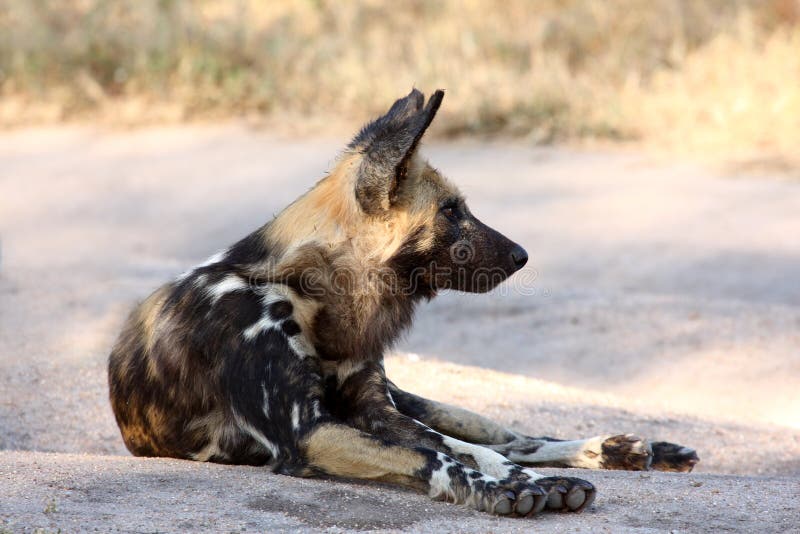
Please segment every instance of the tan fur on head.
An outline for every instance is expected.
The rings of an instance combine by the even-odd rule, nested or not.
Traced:
[[[328,245],[336,245],[349,238],[348,232],[352,230],[359,218],[360,209],[353,195],[346,193],[355,187],[356,170],[362,156],[353,154],[345,156],[328,176],[321,180],[308,192],[282,211],[274,221],[269,225],[266,237],[269,241],[285,250],[311,242]]]
[[[425,160],[417,155],[411,159],[408,171],[394,204],[383,215],[371,216],[364,213],[354,195],[357,173],[363,154],[348,153],[339,162],[331,173],[277,216],[267,228],[265,237],[271,244],[276,245],[288,256],[305,245],[313,244],[346,256],[360,267],[372,267],[381,265],[393,255],[410,235],[420,227],[429,226],[437,210],[437,199],[445,189],[452,196],[459,196],[458,189],[427,164]],[[431,246],[434,235],[432,231],[427,231],[421,242],[422,246]]]

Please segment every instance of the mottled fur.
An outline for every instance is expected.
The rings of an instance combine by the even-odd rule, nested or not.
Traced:
[[[405,394],[385,378],[382,355],[411,323],[415,306],[443,289],[487,292],[527,262],[525,250],[474,218],[457,189],[417,154],[418,143],[440,107],[444,92],[438,91],[426,102],[416,89],[356,135],[329,175],[263,227],[156,291],[131,314],[109,359],[110,400],[126,445],[135,455],[172,457],[226,463],[266,465],[277,471],[302,477],[319,474],[388,481],[422,489],[435,498],[444,498],[499,514],[531,515],[546,507],[579,511],[593,502],[594,488],[587,482],[571,478],[544,478],[519,462],[618,468],[647,468],[655,450],[632,436],[569,442],[523,436],[469,412]],[[691,467],[693,451],[663,443],[655,465],[679,471]]]

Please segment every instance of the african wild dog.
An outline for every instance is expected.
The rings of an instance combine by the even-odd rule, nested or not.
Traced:
[[[444,92],[438,91],[427,101],[415,89],[381,117],[365,126],[350,144],[331,173],[266,225],[152,294],[133,312],[109,358],[110,399],[126,445],[134,455],[171,457],[235,464],[269,465],[277,472],[299,476],[326,475],[387,481],[422,489],[431,495],[497,514],[531,515],[545,509],[581,511],[595,499],[595,489],[588,481],[567,477],[544,477],[518,464],[592,468],[690,470],[697,460],[693,450],[662,442],[650,444],[631,435],[565,441],[525,436],[467,411],[421,398],[398,389],[384,374],[383,353],[410,324],[415,306],[443,289],[485,293],[526,264],[527,254],[521,247],[475,219],[456,188],[417,154],[417,146],[440,106]]]

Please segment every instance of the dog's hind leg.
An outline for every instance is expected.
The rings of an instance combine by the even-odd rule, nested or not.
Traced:
[[[506,428],[484,417],[464,409],[420,397],[402,390],[390,382],[389,387],[392,398],[401,412],[422,422],[438,431],[474,444],[481,444],[505,456],[510,460],[521,464],[556,467],[574,467],[578,468],[639,470],[652,469],[666,471],[691,471],[699,459],[694,449],[666,442],[650,443],[633,435],[600,436],[587,439],[566,441],[545,437],[536,438],[527,436]]]

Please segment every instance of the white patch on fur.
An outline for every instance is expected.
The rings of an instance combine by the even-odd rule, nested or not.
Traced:
[[[244,338],[249,341],[257,337],[260,333],[270,329],[276,326],[278,322],[271,320],[268,309],[271,304],[279,300],[284,300],[285,297],[277,284],[268,284],[257,289],[257,292],[262,295],[261,299],[263,310],[261,318],[255,323],[243,331]]]
[[[208,258],[203,262],[195,268],[201,268],[215,264],[220,262],[224,260],[228,252],[228,248],[223,250],[219,251]]]
[[[440,435],[443,441],[443,445],[447,447],[456,455],[462,454],[472,456],[478,465],[478,470],[493,478],[500,479],[504,479],[509,476],[514,465],[509,465],[509,459],[497,452],[486,447],[462,441],[439,433],[420,422],[415,420],[416,423],[430,432]],[[538,479],[542,476],[534,473]]]
[[[189,455],[194,460],[201,462],[206,462],[214,456],[223,458],[227,458],[227,455],[220,450],[219,445],[219,436],[223,433],[222,430],[214,430],[214,434],[211,436],[207,445],[198,451]]]
[[[316,352],[314,347],[308,340],[305,335],[301,333],[288,339],[289,344],[291,348],[300,358],[304,358],[308,356],[315,356]]]
[[[292,304],[293,311],[290,317],[283,320],[293,319],[300,325],[302,333],[295,336],[287,337],[288,343],[293,352],[301,358],[317,355],[316,350],[308,335],[309,330],[319,306],[296,296],[292,289],[282,284],[266,284],[256,289],[262,297],[263,314],[259,321],[246,329],[243,334],[246,340],[252,340],[262,332],[278,326],[282,321],[274,321],[270,318],[268,310],[270,305],[278,301],[285,300]]]
[[[292,427],[294,430],[298,430],[300,426],[299,405],[295,402],[292,407],[291,417],[292,421]]]
[[[508,457],[511,461],[526,463],[553,462],[562,462],[576,468],[599,469],[603,460],[602,449],[602,443],[611,436],[600,436],[582,440],[578,440],[554,442],[544,442],[535,452],[527,454],[517,453],[513,450],[509,451]]]
[[[290,293],[291,291],[288,287],[281,284],[274,284],[270,283],[257,287],[256,292],[262,296],[262,302],[265,308],[269,306],[272,303],[279,300],[289,300],[291,303]]]
[[[262,388],[263,397],[262,410],[264,414],[266,418],[270,417],[269,416],[269,403],[268,392],[266,387],[263,382],[261,386]]]
[[[509,460],[505,457],[497,452],[482,446],[468,443],[442,434],[443,440],[443,444],[448,447],[456,454],[463,454],[472,456],[478,465],[478,470],[492,477],[499,479],[507,478],[510,474],[512,466],[508,465]]]
[[[197,461],[207,461],[214,457],[225,459],[228,458],[227,454],[219,448],[219,443],[224,439],[233,440],[238,431],[235,426],[231,425],[221,412],[215,411],[204,416],[195,418],[187,423],[187,429],[191,431],[204,431],[208,433],[209,440],[207,445],[197,452],[190,454],[191,458]]]
[[[277,323],[272,320],[266,312],[258,321],[243,331],[243,335],[246,340],[250,341],[256,337],[262,332],[274,327]]]
[[[432,498],[444,498],[449,500],[455,498],[451,486],[451,480],[447,470],[453,464],[452,460],[447,460],[445,454],[441,453],[437,453],[437,459],[442,464],[439,468],[432,471],[429,482],[429,496]]]
[[[224,249],[214,254],[199,264],[194,266],[188,270],[180,274],[177,278],[178,281],[183,281],[195,271],[198,269],[212,265],[220,262],[224,260],[228,252],[228,249]]]
[[[319,401],[315,400],[312,405],[314,417],[317,418],[321,417],[321,413],[319,403]]]
[[[481,481],[485,484],[499,482],[496,478],[482,473],[480,477],[473,478],[474,474],[479,472],[461,465],[461,468],[465,475],[469,487],[461,490],[459,494],[455,493],[451,484],[452,480],[447,470],[455,464],[455,460],[442,453],[437,453],[437,458],[442,466],[432,471],[429,483],[429,497],[437,499],[441,499],[460,504],[466,504],[480,511],[490,504],[484,500],[486,496],[483,492],[476,491],[475,486],[476,481]]]
[[[220,457],[226,457],[218,447],[218,444],[216,440],[211,440],[206,447],[195,453],[190,454],[190,456],[193,460],[198,461],[204,462],[215,456]]]
[[[279,450],[277,446],[268,439],[265,435],[255,428],[247,423],[246,421],[237,414],[234,413],[234,417],[239,428],[250,436],[265,448],[266,448],[274,459],[278,458]]]
[[[212,304],[216,303],[221,297],[228,293],[247,289],[247,283],[239,277],[235,275],[228,275],[221,281],[213,285],[207,287],[206,292],[212,300]]]

